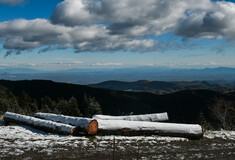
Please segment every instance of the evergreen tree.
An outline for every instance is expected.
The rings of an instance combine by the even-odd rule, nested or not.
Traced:
[[[89,117],[91,117],[96,114],[101,114],[101,112],[102,114],[101,107],[98,101],[96,101],[94,97],[88,96],[85,94],[83,98],[83,100],[82,107],[84,112],[84,116]]]
[[[21,95],[18,99],[19,106],[21,107],[23,113],[26,114],[32,114],[38,111],[38,107],[37,103],[35,99],[34,100],[24,91],[22,91]]]
[[[55,106],[55,103],[50,97],[46,96],[43,98],[41,98],[41,107],[40,108],[41,112],[52,112],[50,111],[54,110]]]
[[[55,110],[59,111],[60,114],[68,115],[69,112],[68,107],[69,109],[68,105],[68,101],[62,98],[57,100],[59,101],[57,102]]]
[[[75,116],[81,116],[81,115],[78,105],[77,101],[75,97],[71,97],[68,101],[68,113],[69,111],[68,115]]]
[[[201,125],[204,130],[211,130],[212,128],[210,124],[211,123],[206,122],[208,121],[206,120],[204,115],[202,111],[200,111],[198,119],[198,123]]]
[[[24,91],[22,91],[20,97],[19,96],[18,101],[19,105],[24,113],[25,114],[29,113],[30,111],[30,107],[31,99],[29,95]]]
[[[21,110],[19,106],[16,98],[11,91],[10,92],[7,88],[0,86],[0,114],[2,114],[6,112],[7,111],[19,113],[21,113]]]
[[[36,99],[32,99],[31,105],[30,106],[32,113],[34,113],[38,112],[38,101],[37,103]]]

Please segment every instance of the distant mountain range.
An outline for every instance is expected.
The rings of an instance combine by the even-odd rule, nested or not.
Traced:
[[[139,81],[132,82],[114,81],[106,81],[101,83],[93,84],[89,85],[89,86],[98,88],[102,88],[114,90],[130,91],[145,92],[149,92],[158,94],[162,94],[171,93],[184,90],[206,89],[221,92],[228,93],[226,92],[231,92],[235,91],[235,87],[233,87],[221,84],[215,84],[204,81],[197,81],[187,82],[183,81],[179,82],[175,81],[170,82],[162,81],[153,81],[141,80]]]
[[[41,71],[27,68],[6,68],[4,69],[0,69],[0,73],[4,73],[7,74],[5,73],[11,74],[11,73],[15,74],[20,73],[41,73],[45,71]]]
[[[13,80],[28,80],[37,79],[52,80],[58,82],[63,82],[77,84],[90,84],[99,83],[112,80],[119,81],[126,81],[128,82],[141,80],[142,79],[152,81],[206,81],[217,84],[218,81],[220,85],[221,84],[225,84],[231,86],[235,86],[235,68],[230,68],[222,67],[216,68],[194,69],[179,69],[164,67],[137,67],[133,68],[109,69],[73,69],[57,71],[42,71],[30,69],[20,68],[9,68],[0,70],[0,79]]]

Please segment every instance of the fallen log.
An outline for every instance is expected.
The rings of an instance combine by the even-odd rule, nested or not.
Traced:
[[[52,121],[44,120],[37,118],[34,117],[17,114],[16,113],[6,112],[3,117],[4,122],[9,124],[10,123],[22,124],[30,126],[34,128],[48,132],[58,133],[60,134],[71,135],[69,134],[74,135],[76,127],[66,124],[54,122]]]
[[[157,113],[151,114],[137,115],[121,116],[116,116],[100,115],[95,115],[92,117],[93,119],[110,120],[120,120],[137,121],[145,121],[154,122],[161,121],[165,121],[169,120],[168,115],[165,111],[164,113]]]
[[[203,131],[201,126],[200,125],[190,124],[182,124],[172,123],[152,122],[135,121],[115,120],[101,120],[97,119],[98,125],[98,130],[97,135],[121,135],[125,136],[154,135],[168,136],[177,137],[182,137],[192,139],[199,139],[203,137]]]
[[[97,121],[89,118],[77,117],[61,115],[54,114],[48,113],[38,113],[34,114],[34,118],[35,117],[43,119],[50,120],[56,122],[58,122],[71,125],[76,126],[76,130],[75,128],[74,133],[78,134],[79,135],[84,135],[82,134],[91,135],[95,135],[97,133],[98,129],[98,125]]]
[[[37,113],[33,116],[58,122],[59,122],[73,125],[77,127],[76,132],[80,130],[84,131],[87,135],[121,135],[125,136],[154,135],[170,136],[177,137],[183,137],[191,139],[197,139],[202,138],[203,134],[202,128],[200,125],[186,124],[167,123],[138,121],[115,120],[111,120],[91,119],[87,118],[75,117],[60,115],[45,113]]]

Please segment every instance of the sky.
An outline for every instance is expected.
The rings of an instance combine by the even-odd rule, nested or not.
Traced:
[[[41,70],[61,70],[75,68],[89,68],[93,69],[98,68],[122,68],[146,66],[159,66],[179,68],[235,67],[235,4],[234,0],[227,1],[205,0],[137,0],[25,0],[0,0],[0,68],[29,68]]]

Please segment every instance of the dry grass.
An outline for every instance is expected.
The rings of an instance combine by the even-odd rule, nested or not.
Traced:
[[[132,141],[122,140],[115,140],[115,148],[114,146],[114,142],[111,138],[110,140],[94,139],[84,146],[83,142],[82,142],[76,146],[59,145],[55,145],[51,147],[33,149],[26,151],[20,155],[9,155],[1,158],[4,159],[63,159],[67,158],[76,159],[82,159],[99,160],[108,159],[106,160],[115,159],[194,159],[218,159],[218,160],[222,159],[231,160],[235,159],[235,140],[226,140],[218,138],[216,139],[205,139],[194,141],[171,141],[173,142],[160,141],[130,140]]]

